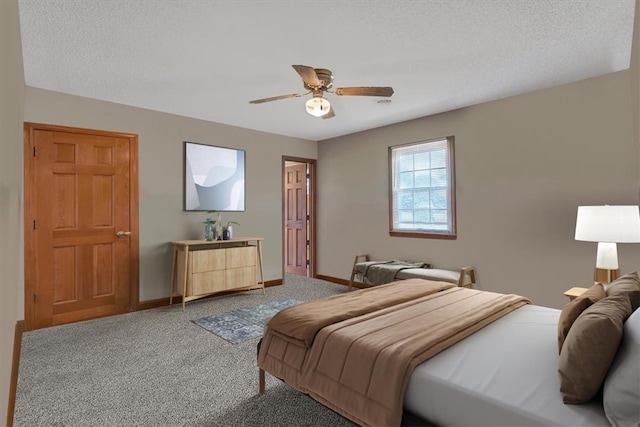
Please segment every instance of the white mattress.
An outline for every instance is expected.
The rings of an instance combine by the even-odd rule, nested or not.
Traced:
[[[559,392],[557,334],[557,326],[560,310],[532,305],[526,305],[510,313],[416,367],[410,378],[403,406],[413,413],[439,426],[528,426],[541,425],[588,426],[609,425],[603,411],[602,399],[597,397],[587,404],[577,405],[565,405]]]

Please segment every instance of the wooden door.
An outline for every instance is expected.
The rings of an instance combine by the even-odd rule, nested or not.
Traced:
[[[308,250],[307,245],[308,236],[307,229],[307,210],[308,206],[307,183],[307,166],[305,162],[285,167],[285,272],[301,275],[307,275]]]
[[[25,123],[25,318],[28,330],[126,312],[136,307],[138,300],[137,135]]]

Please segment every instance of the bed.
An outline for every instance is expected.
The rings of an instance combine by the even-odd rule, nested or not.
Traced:
[[[258,358],[260,373],[268,372],[360,425],[399,425],[403,408],[434,425],[636,425],[640,420],[640,327],[640,311],[625,321],[636,307],[629,297],[624,297],[627,313],[620,316],[620,326],[624,323],[624,338],[604,384],[604,391],[582,404],[565,404],[566,391],[560,391],[567,379],[558,375],[561,358],[558,348],[558,324],[565,311],[532,305],[526,298],[455,287],[447,283],[412,279],[328,298],[320,323],[308,329],[310,323],[324,308],[320,304],[286,309],[267,323]],[[389,319],[410,311],[409,319],[399,320],[400,328],[386,335],[408,335],[391,343],[384,343],[381,350],[371,350],[381,340],[379,330],[386,329]],[[475,316],[467,301],[487,297],[480,305],[495,305],[493,296],[502,308]],[[457,322],[467,323],[462,334],[457,330],[433,339],[432,331]],[[445,301],[432,314],[421,315],[431,300]],[[455,310],[458,298],[463,301],[465,315],[443,313]],[[396,363],[388,354],[409,352],[408,359]],[[589,365],[570,358],[563,362],[580,367]],[[565,346],[573,350],[573,336],[567,336]],[[425,335],[428,342],[423,347],[417,335]],[[377,288],[379,292],[366,300],[362,295],[367,296]],[[422,329],[422,318],[431,323]],[[638,295],[640,300],[640,281],[636,281]],[[578,344],[577,353],[587,353]],[[364,328],[362,336],[352,332]],[[570,333],[580,328],[571,326]],[[283,324],[294,326],[288,329]]]
[[[413,372],[407,388],[404,405],[412,413],[437,425],[455,425],[532,426],[538,425],[595,426],[608,426],[601,401],[596,399],[584,405],[565,405],[562,400],[557,370],[559,354],[557,349],[556,332],[560,310],[532,305],[526,305],[506,315],[464,340],[419,365]]]

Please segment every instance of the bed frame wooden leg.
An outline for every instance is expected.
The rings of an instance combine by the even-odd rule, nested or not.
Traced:
[[[259,394],[262,395],[265,393],[265,372],[263,369],[259,369]]]

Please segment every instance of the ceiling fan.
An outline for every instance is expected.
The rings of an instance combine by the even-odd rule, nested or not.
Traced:
[[[297,93],[259,99],[250,101],[251,104],[258,104],[277,100],[304,96],[312,93],[314,97],[310,99],[305,103],[308,114],[325,119],[336,116],[329,101],[323,96],[325,92],[343,96],[371,96],[390,97],[394,92],[392,87],[347,87],[330,90],[332,86],[334,77],[330,70],[302,65],[292,65],[296,72],[302,77],[304,87],[309,91],[304,93]]]

